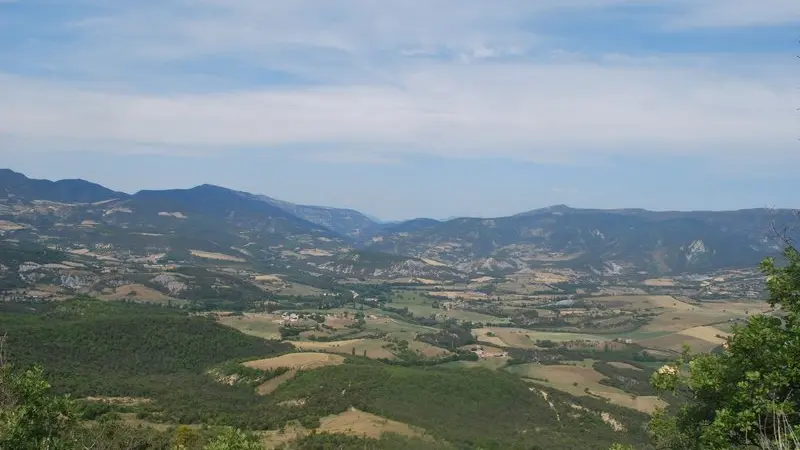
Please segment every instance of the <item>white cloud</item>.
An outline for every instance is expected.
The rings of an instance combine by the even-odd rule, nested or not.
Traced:
[[[656,64],[616,63],[545,63],[450,65],[431,64],[396,73],[392,85],[380,84],[330,87],[280,88],[223,93],[169,96],[113,93],[85,90],[9,76],[0,78],[0,134],[20,140],[47,142],[48,147],[59,141],[112,152],[138,146],[165,152],[217,151],[234,147],[278,148],[300,144],[325,148],[318,153],[359,145],[359,154],[381,161],[403,152],[421,152],[443,157],[471,158],[493,156],[539,161],[568,161],[591,155],[647,155],[653,153],[749,158],[781,157],[796,153],[797,123],[792,99],[793,87],[789,79],[761,80],[694,68]]]
[[[795,93],[790,75],[775,75],[774,68],[743,69],[710,57],[691,61],[680,57],[593,56],[594,61],[567,49],[548,59],[526,57],[532,50],[556,51],[527,21],[557,14],[591,14],[609,7],[648,6],[661,11],[658,22],[666,28],[781,24],[800,22],[800,4],[795,0],[542,0],[535,1],[431,0],[424,2],[361,0],[174,0],[130,2],[78,1],[93,12],[75,15],[60,26],[73,36],[49,55],[26,53],[18,61],[43,60],[51,73],[63,69],[79,81],[67,83],[48,82],[8,75],[0,77],[0,138],[28,149],[93,149],[111,152],[203,153],[241,147],[290,152],[306,146],[315,160],[394,162],[405,153],[424,153],[444,157],[472,158],[489,156],[552,162],[578,162],[609,155],[710,155],[725,159],[751,160],[796,155]],[[228,58],[260,69],[281,70],[316,81],[315,86],[278,86],[256,80],[223,88],[197,81],[213,70],[237,80],[237,68],[228,69],[215,57]],[[150,91],[162,76],[173,81]],[[196,64],[192,70],[180,65],[186,62]],[[207,89],[183,89],[196,84]]]
[[[535,0],[524,2],[513,0],[430,0],[423,2],[360,0],[328,0],[323,2],[311,0],[144,0],[136,2],[99,2],[95,0],[78,0],[79,4],[93,6],[86,13],[51,28],[63,28],[79,35],[75,42],[65,42],[49,57],[76,70],[109,70],[109,66],[128,70],[133,63],[148,62],[182,61],[220,55],[246,57],[252,62],[262,61],[274,68],[296,70],[298,65],[310,65],[297,60],[324,57],[326,63],[337,57],[351,57],[350,63],[365,65],[377,54],[451,54],[456,60],[518,55],[541,48],[554,38],[562,42],[565,36],[543,36],[531,23],[556,17],[588,17],[607,8],[648,7],[660,12],[644,16],[656,26],[689,28],[727,26],[789,24],[800,22],[800,3],[795,0]],[[639,21],[639,15],[620,16],[619,29]],[[582,31],[576,28],[573,38],[579,38]]]

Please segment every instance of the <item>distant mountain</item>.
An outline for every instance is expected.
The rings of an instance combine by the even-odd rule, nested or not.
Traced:
[[[594,210],[574,209],[561,205],[520,214],[515,216],[492,219],[461,218],[443,222],[428,220],[411,221],[394,226],[375,236],[365,244],[371,250],[439,260],[464,271],[509,272],[529,267],[546,266],[564,266],[597,271],[619,273],[641,271],[657,274],[670,274],[733,267],[753,267],[765,256],[776,254],[780,247],[771,234],[771,224],[776,223],[779,228],[798,222],[792,211],[759,209],[721,212],[654,212],[643,210]]]
[[[360,251],[354,251],[342,255],[319,266],[322,269],[340,275],[358,278],[380,278],[384,279],[419,278],[441,280],[450,280],[462,277],[464,275],[455,269],[425,261],[421,259],[376,252]]]
[[[444,270],[404,256],[384,255],[353,259],[355,238],[373,233],[381,227],[356,211],[299,205],[212,185],[203,185],[188,189],[146,190],[130,195],[117,193],[87,182],[81,182],[81,186],[90,187],[99,194],[90,198],[78,191],[57,197],[52,194],[74,183],[68,182],[52,182],[32,180],[9,171],[6,202],[0,199],[0,236],[35,244],[44,244],[62,251],[102,257],[107,261],[119,260],[144,261],[156,256],[163,262],[191,263],[196,265],[243,264],[273,273],[292,273],[321,274],[347,277],[382,276],[459,277],[458,272]],[[40,204],[43,198],[59,203]],[[103,201],[87,203],[87,199]]]
[[[78,179],[54,181],[31,179],[22,174],[6,169],[0,169],[0,198],[30,200],[43,200],[66,203],[91,203],[114,199],[127,198],[128,194],[113,191],[97,184]]]
[[[559,205],[501,218],[460,218],[444,221],[421,218],[398,223],[381,224],[354,210],[299,205],[212,185],[203,185],[188,189],[142,191],[129,196],[83,180],[36,181],[10,170],[0,170],[0,238],[42,244],[57,250],[103,253],[107,257],[167,255],[166,260],[196,263],[220,261],[255,264],[267,271],[304,271],[308,274],[386,278],[411,277],[438,279],[464,278],[474,274],[503,274],[536,267],[565,267],[611,276],[630,273],[673,274],[755,266],[763,257],[777,254],[782,245],[771,236],[773,222],[779,230],[795,225],[793,238],[800,238],[798,217],[788,210],[751,209],[736,211],[657,212],[640,209],[577,209]]]
[[[141,191],[132,196],[125,204],[139,211],[146,211],[157,214],[164,212],[177,212],[190,218],[195,214],[210,218],[222,219],[238,228],[248,230],[268,230],[272,232],[315,233],[333,237],[333,233],[321,226],[299,217],[281,208],[265,202],[259,196],[212,185],[202,185],[189,189],[150,191]]]
[[[325,227],[341,235],[356,238],[362,238],[371,236],[382,228],[382,224],[364,214],[354,210],[295,204],[265,196],[258,196],[262,201],[282,209],[306,220]]]

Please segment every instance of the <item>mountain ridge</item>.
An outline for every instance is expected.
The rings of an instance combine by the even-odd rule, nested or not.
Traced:
[[[9,223],[1,234],[33,240],[57,238],[66,244],[107,245],[168,253],[184,260],[199,251],[227,255],[231,252],[260,263],[302,266],[306,271],[329,270],[343,275],[355,271],[362,275],[412,273],[416,276],[451,276],[492,273],[508,273],[529,268],[575,268],[597,272],[646,272],[656,274],[695,272],[757,264],[763,257],[777,254],[778,246],[770,240],[774,225],[783,230],[798,220],[790,209],[751,208],[731,211],[652,211],[636,208],[606,210],[572,208],[562,204],[498,218],[457,218],[445,221],[421,218],[395,223],[378,223],[356,210],[297,204],[205,183],[188,189],[142,190],[130,196],[84,180],[36,181],[8,169],[0,171],[0,191],[7,195],[0,198],[0,219]],[[386,257],[369,258],[354,265],[346,257],[354,250],[403,257],[403,262]],[[46,206],[35,203],[40,199],[63,204]],[[449,266],[447,270],[420,261],[432,261]]]
[[[33,179],[10,169],[0,169],[0,195],[4,194],[7,200],[12,196],[30,200],[42,200],[60,202],[90,203],[118,198],[127,198],[128,194],[111,190],[101,185],[80,179],[66,179],[55,181],[40,179]]]

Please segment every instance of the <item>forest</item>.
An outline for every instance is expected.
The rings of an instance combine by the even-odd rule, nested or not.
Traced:
[[[0,335],[6,335],[7,362],[18,371],[42,366],[42,375],[52,386],[52,395],[69,394],[77,401],[82,420],[110,420],[122,413],[133,414],[141,421],[168,425],[189,424],[235,427],[250,432],[279,429],[294,421],[307,428],[316,428],[323,417],[343,412],[352,407],[425,429],[434,438],[456,448],[523,448],[557,442],[563,448],[584,448],[592,442],[615,442],[643,443],[647,438],[641,426],[625,437],[613,432],[598,416],[590,414],[578,417],[564,409],[567,402],[579,402],[589,408],[610,411],[622,421],[644,425],[644,415],[589,399],[567,399],[557,404],[558,416],[541,396],[531,394],[528,385],[513,375],[481,369],[457,369],[390,364],[359,357],[349,357],[345,365],[301,372],[272,395],[264,398],[254,393],[253,380],[263,381],[285,371],[257,374],[245,369],[232,369],[238,362],[292,352],[290,345],[251,337],[217,324],[213,319],[163,307],[79,298],[59,304],[3,305],[0,317]],[[140,398],[149,400],[140,404],[123,406],[93,405],[81,400],[90,396]],[[228,385],[215,380],[212,369],[244,374],[251,381]],[[332,436],[312,436],[297,443],[298,448],[328,448],[319,442],[340,439]],[[397,438],[358,441],[374,448],[397,448]],[[281,408],[280,403],[297,398],[308,398],[302,408]]]

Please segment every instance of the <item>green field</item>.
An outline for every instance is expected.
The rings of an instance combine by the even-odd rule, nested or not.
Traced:
[[[280,339],[280,323],[276,323],[273,318],[255,314],[246,314],[242,316],[230,316],[220,318],[219,322],[224,325],[231,327],[249,335],[259,337],[265,339]]]
[[[476,323],[508,323],[508,319],[470,311],[458,310],[447,310],[432,307],[434,302],[442,303],[443,299],[432,299],[425,297],[422,293],[405,290],[392,294],[392,302],[387,305],[396,308],[408,308],[409,312],[418,317],[429,317],[439,314],[443,314],[448,317],[463,321],[470,321]]]

